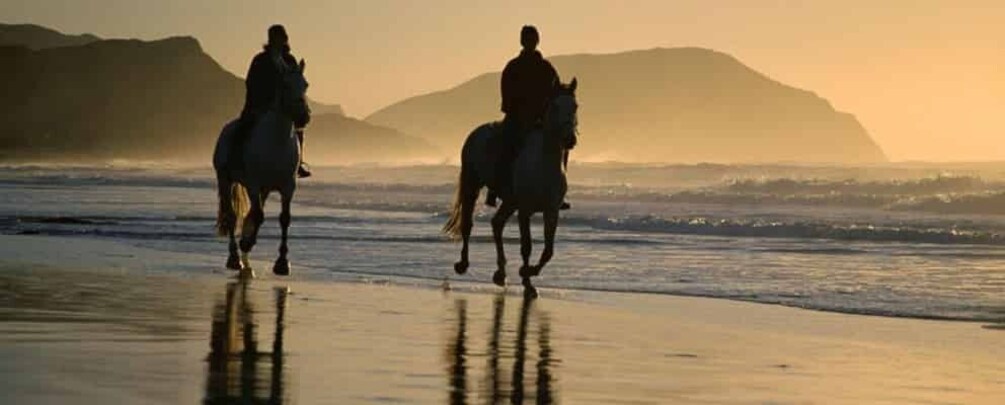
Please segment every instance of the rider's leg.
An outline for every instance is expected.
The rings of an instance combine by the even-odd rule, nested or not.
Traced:
[[[569,155],[569,151],[565,149],[563,156],[563,168],[566,172],[567,171]],[[560,206],[560,210],[567,210],[571,208],[571,204],[566,200],[565,199]]]
[[[498,194],[507,192],[511,188],[512,178],[513,164],[518,152],[518,137],[521,136],[522,126],[516,118],[508,115],[503,122],[503,127],[501,137],[499,158],[496,164],[494,184],[490,186],[486,198],[486,205],[495,207]]]
[[[244,155],[243,151],[245,142],[254,125],[255,119],[254,115],[248,112],[242,112],[235,127],[234,134],[231,143],[231,147],[228,156],[227,166],[233,171],[244,172]]]
[[[296,133],[300,147],[300,162],[297,173],[299,178],[306,178],[311,176],[312,174],[305,160],[304,128],[297,128]]]
[[[493,186],[489,188],[486,198],[486,205],[494,207],[497,205],[496,201],[499,194],[508,192],[511,187],[511,180],[513,168],[513,161],[515,158],[512,145],[508,144],[510,141],[505,141],[508,143],[503,147],[505,148],[501,153],[495,169],[495,180]]]

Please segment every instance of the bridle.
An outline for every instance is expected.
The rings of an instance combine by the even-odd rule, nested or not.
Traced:
[[[299,107],[289,94],[291,90],[290,75],[294,75],[300,73],[297,69],[288,67],[285,63],[281,63],[280,70],[281,80],[278,81],[276,90],[276,102],[275,107],[278,112],[289,116],[298,126],[306,125],[306,122],[310,120],[310,109],[305,100],[303,108],[305,109],[304,117],[298,117],[299,113],[297,110]],[[303,118],[304,124],[296,123],[300,118]]]
[[[572,149],[576,144],[579,133],[578,128],[578,117],[574,110],[570,115],[569,119],[559,123],[554,127],[552,119],[553,110],[557,108],[557,102],[560,97],[571,97],[575,103],[574,95],[566,91],[561,91],[551,100],[550,105],[545,114],[545,121],[547,124],[547,130],[553,135],[558,135],[562,137],[558,139],[565,143],[560,145],[565,149]]]

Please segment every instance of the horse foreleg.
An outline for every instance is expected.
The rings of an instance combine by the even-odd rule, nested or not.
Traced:
[[[533,269],[529,264],[530,256],[532,252],[532,240],[530,228],[530,222],[531,214],[525,214],[522,210],[518,215],[520,231],[521,253],[523,263],[519,273],[521,277],[524,288],[525,297],[529,298],[533,298],[537,296],[537,291],[531,282],[531,277]]]
[[[249,214],[244,222],[239,245],[241,252],[241,260],[245,270],[251,270],[249,255],[257,240],[257,235],[260,227],[264,220],[264,215],[262,197],[261,192],[256,189],[247,189],[250,206]]]
[[[532,241],[530,229],[530,221],[531,215],[521,211],[518,214],[520,237],[522,264],[520,272],[521,277],[529,266],[529,261],[532,250]]]
[[[493,281],[496,285],[505,286],[506,278],[505,265],[506,267],[506,261],[503,243],[503,231],[507,221],[516,210],[515,206],[504,201],[492,219],[492,223],[493,237],[496,248],[497,256],[497,270],[493,276]]]
[[[554,244],[558,221],[558,211],[546,211],[544,214],[544,227],[545,247],[536,266],[528,267],[526,275],[528,277],[539,276],[544,266],[550,261],[553,256],[554,250]]]
[[[545,247],[540,258],[534,276],[539,275],[544,266],[550,261],[554,253],[554,245],[557,229],[559,217],[559,213],[556,209],[552,211],[546,211],[544,214],[544,225]]]
[[[287,257],[288,249],[287,240],[288,242],[288,232],[291,220],[291,204],[293,191],[283,192],[281,196],[281,212],[279,218],[281,229],[281,241],[279,249],[279,256],[276,261],[273,270],[274,274],[285,276],[291,274],[291,268],[290,263]]]

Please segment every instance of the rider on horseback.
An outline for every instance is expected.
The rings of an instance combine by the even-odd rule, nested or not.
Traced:
[[[536,49],[539,42],[539,33],[534,26],[527,25],[522,28],[520,38],[523,49],[519,55],[508,63],[503,71],[501,80],[502,112],[505,114],[495,176],[496,186],[490,189],[486,198],[486,205],[496,207],[498,190],[502,188],[507,191],[512,180],[513,164],[519,153],[524,135],[541,124],[544,115],[556,87],[561,81],[555,68]],[[568,203],[563,203],[562,209],[569,209]]]
[[[230,155],[233,162],[227,166],[243,170],[243,154],[239,152],[258,119],[270,109],[275,100],[276,90],[281,80],[284,71],[297,65],[297,60],[291,53],[287,34],[285,28],[281,25],[272,25],[268,30],[268,43],[263,46],[263,50],[254,57],[245,80],[246,90],[245,103],[236,127],[235,134]],[[306,163],[301,161],[298,170],[298,177],[304,178],[311,175]],[[296,131],[301,148],[303,150],[304,135],[303,128],[297,128]]]

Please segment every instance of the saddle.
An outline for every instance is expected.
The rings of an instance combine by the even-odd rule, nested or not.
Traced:
[[[248,115],[243,115],[237,119],[230,142],[230,146],[227,161],[227,167],[229,172],[234,173],[238,173],[243,172],[244,166],[244,154],[240,153],[243,149],[245,143],[258,120],[258,116]]]
[[[510,134],[506,133],[506,125],[500,121],[489,123],[491,133],[487,145],[486,150],[489,160],[497,163],[501,160],[507,157],[515,158],[518,152],[523,145],[524,140],[529,133],[542,128],[542,124],[538,123],[534,124],[528,129],[523,130],[516,134]]]

